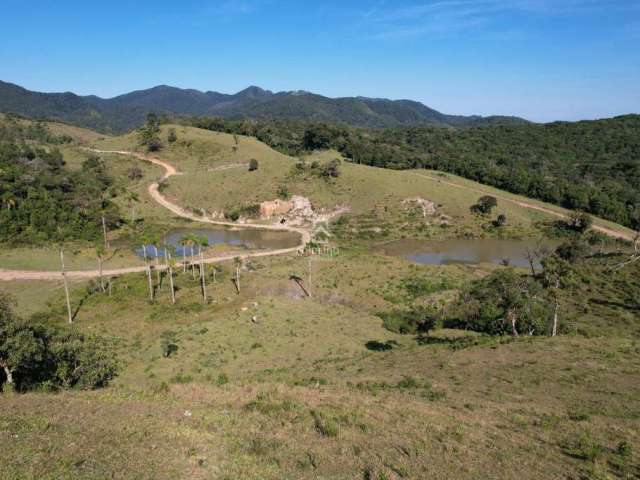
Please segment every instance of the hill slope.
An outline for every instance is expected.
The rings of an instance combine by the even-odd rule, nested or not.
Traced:
[[[103,131],[120,132],[128,130],[142,122],[148,112],[162,113],[173,115],[205,115],[229,118],[267,118],[337,122],[366,127],[384,127],[431,124],[452,126],[501,123],[522,123],[526,121],[513,117],[491,117],[446,115],[417,102],[405,100],[376,99],[361,97],[330,98],[303,91],[274,93],[257,87],[250,87],[233,95],[163,86],[132,92],[109,99],[105,99],[95,96],[79,96],[72,93],[43,93],[30,91],[16,85],[0,81],[0,111],[16,113],[36,118],[52,118]]]
[[[192,125],[217,131],[255,136],[279,151],[292,155],[303,155],[305,151],[333,148],[355,163],[395,169],[428,168],[447,172],[518,194],[556,204],[565,208],[584,211],[640,230],[640,115],[627,115],[609,119],[575,122],[558,122],[547,124],[498,125],[489,127],[447,128],[420,126],[375,130],[365,130],[342,125],[276,121],[257,122],[253,124],[202,118],[188,120]]]

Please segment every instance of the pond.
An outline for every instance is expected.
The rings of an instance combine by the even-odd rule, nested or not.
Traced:
[[[385,254],[402,257],[416,263],[436,265],[459,264],[479,264],[483,263],[502,264],[507,261],[513,266],[526,268],[530,266],[527,252],[541,249],[551,252],[557,247],[558,242],[551,240],[508,240],[486,239],[454,239],[440,241],[402,240],[385,244],[379,247]],[[539,268],[540,264],[536,262],[534,267]]]
[[[298,245],[300,241],[299,236],[293,232],[256,229],[227,229],[222,227],[217,228],[188,229],[173,229],[165,235],[157,249],[152,245],[146,246],[147,256],[152,257],[164,257],[164,245],[171,248],[176,256],[189,255],[192,247],[181,245],[183,238],[188,235],[195,235],[201,237],[206,236],[210,247],[221,244],[255,250],[292,248]],[[144,254],[142,247],[137,247],[136,252],[141,258]]]

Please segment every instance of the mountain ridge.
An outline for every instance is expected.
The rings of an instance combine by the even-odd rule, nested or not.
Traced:
[[[395,100],[357,96],[332,98],[303,90],[274,92],[252,85],[234,94],[227,94],[209,90],[184,89],[167,85],[159,85],[146,89],[132,91],[108,99],[93,95],[80,96],[72,92],[50,93],[32,91],[15,84],[0,80],[0,112],[18,114],[34,118],[45,118],[62,121],[109,133],[117,133],[129,130],[142,123],[149,112],[174,116],[217,116],[228,119],[277,119],[319,121],[348,124],[353,126],[378,128],[419,125],[470,126],[496,124],[529,123],[522,118],[506,116],[450,115],[435,110],[419,102],[407,99]]]

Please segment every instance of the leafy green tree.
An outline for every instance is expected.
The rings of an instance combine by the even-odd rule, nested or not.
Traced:
[[[32,370],[44,359],[45,349],[41,331],[16,317],[12,310],[13,303],[12,299],[0,291],[0,367],[4,373],[6,382],[10,390],[14,390],[19,379],[15,378],[23,372]]]
[[[474,282],[462,295],[456,306],[458,318],[449,323],[458,327],[494,335],[510,334],[514,336],[518,336],[523,333],[535,335],[543,335],[547,330],[548,319],[550,315],[550,304],[541,285],[534,278],[520,274],[511,268],[503,268],[495,271],[486,278]]]
[[[146,123],[138,129],[138,133],[140,145],[146,146],[147,150],[151,152],[159,151],[162,147],[162,142],[159,136],[160,130],[160,123],[158,118],[154,113],[148,114]]]
[[[70,329],[56,330],[36,324],[28,323],[15,316],[12,309],[13,302],[7,295],[0,293],[0,363],[6,387],[12,390],[23,391],[41,384],[57,387],[68,388],[91,389],[105,386],[118,373],[118,361],[114,354],[112,343],[98,336],[88,336]]]
[[[104,387],[114,378],[118,371],[119,364],[113,353],[113,345],[99,336],[87,336],[76,331],[68,330],[51,336],[49,348],[55,362],[55,381],[64,388],[75,388],[84,390]]]
[[[339,169],[341,163],[339,159],[334,159],[324,164],[321,170],[321,176],[328,179],[333,178],[338,178],[340,175],[340,167]]]
[[[471,207],[471,210],[476,213],[479,213],[483,215],[489,215],[492,211],[498,204],[497,199],[493,196],[486,195],[479,198],[477,203]]]
[[[571,264],[577,263],[589,255],[590,251],[590,247],[583,237],[577,237],[565,242],[558,246],[554,254],[561,259]]]
[[[593,224],[593,218],[585,212],[579,211],[575,211],[570,214],[569,218],[566,223],[569,229],[578,233],[583,234],[591,228]]]

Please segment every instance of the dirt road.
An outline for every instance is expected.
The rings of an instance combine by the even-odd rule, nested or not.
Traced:
[[[479,193],[485,195],[490,195],[502,201],[514,204],[524,208],[540,211],[561,219],[569,219],[568,215],[557,211],[550,208],[500,195],[480,189],[458,184],[425,174],[416,173],[419,176],[446,185]],[[636,236],[632,233],[614,229],[595,224],[591,228],[608,236],[629,241],[633,241]]]
[[[255,252],[236,255],[224,255],[205,258],[204,262],[208,264],[228,261],[234,258],[239,257],[244,259],[294,253],[302,249],[311,238],[309,230],[285,225],[241,224],[214,220],[201,216],[195,215],[169,200],[159,192],[159,182],[154,182],[148,186],[148,193],[159,204],[176,215],[197,222],[222,226],[268,230],[288,231],[300,235],[301,240],[298,246],[289,248]],[[0,281],[31,280],[58,280],[63,277],[60,272],[48,271],[8,270],[0,269]],[[124,151],[112,151],[92,149],[86,149],[96,153],[124,155],[129,156],[161,166],[165,171],[159,181],[164,181],[172,176],[180,174],[174,166],[155,157],[136,152]],[[103,276],[115,276],[124,274],[142,272],[146,270],[146,266],[135,266],[137,267],[103,270]],[[99,270],[82,270],[80,271],[67,271],[67,277],[73,279],[87,279],[99,277]],[[166,269],[161,264],[158,269]]]

